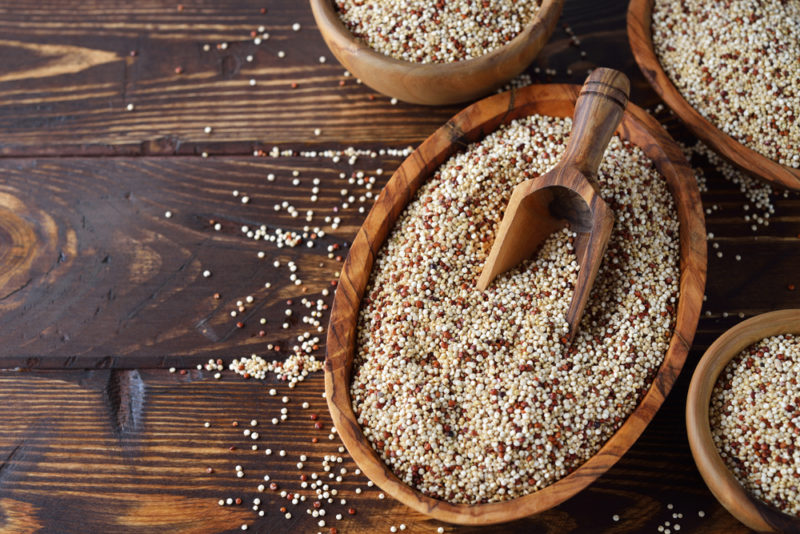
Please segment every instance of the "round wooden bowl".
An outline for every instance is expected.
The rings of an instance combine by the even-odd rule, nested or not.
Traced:
[[[710,401],[713,388],[726,365],[744,349],[762,339],[781,334],[800,334],[800,309],[790,309],[771,312],[759,315],[742,322],[727,331],[710,346],[695,369],[687,396],[686,418],[689,443],[698,469],[710,490],[723,506],[739,520],[753,530],[760,532],[800,532],[800,518],[793,517],[778,510],[749,494],[728,469],[721,457],[713,441],[710,427],[709,412]]]
[[[476,99],[498,88],[520,73],[532,62],[552,33],[561,12],[564,0],[542,0],[538,15],[510,42],[478,58],[450,63],[419,64],[396,59],[378,52],[355,38],[347,29],[339,17],[331,0],[310,0],[312,11],[318,27],[326,43],[333,54],[352,74],[377,91],[406,102],[429,105],[447,105]]]
[[[627,29],[630,45],[635,59],[642,73],[656,92],[698,138],[734,164],[752,175],[774,184],[793,190],[800,190],[800,169],[794,169],[767,158],[734,139],[715,126],[687,102],[665,73],[655,54],[653,47],[651,28],[653,0],[631,0],[627,11]]]
[[[574,472],[549,486],[531,494],[510,501],[475,505],[452,504],[426,496],[400,481],[379,457],[363,434],[352,409],[350,391],[359,307],[378,251],[403,210],[423,182],[451,155],[513,119],[537,113],[561,117],[572,117],[580,85],[537,85],[492,96],[467,107],[434,133],[402,163],[382,191],[353,242],[341,273],[332,308],[327,338],[327,357],[325,363],[325,393],[332,419],[345,446],[361,470],[384,491],[415,510],[447,522],[463,524],[488,524],[509,521],[549,509],[576,494],[605,472],[628,450],[653,417],[671,388],[683,365],[698,323],[706,276],[706,234],[698,189],[691,169],[676,144],[656,121],[640,108],[629,103],[618,130],[620,135],[638,146],[654,161],[660,173],[665,176],[677,207],[680,227],[680,292],[676,324],[666,356],[652,385],[630,417],[599,451]]]

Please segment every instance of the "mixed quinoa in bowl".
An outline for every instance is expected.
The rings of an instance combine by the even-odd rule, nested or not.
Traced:
[[[534,60],[554,30],[565,0],[480,0],[310,0],[313,14],[320,32],[332,53],[349,72],[377,91],[403,101],[428,105],[443,105],[470,101],[494,91],[522,72]]]
[[[325,378],[327,403],[341,439],[363,473],[388,494],[416,510],[447,522],[477,525],[507,521],[544,511],[575,495],[612,466],[636,440],[662,404],[684,362],[696,328],[705,280],[705,232],[696,183],[680,150],[652,117],[630,102],[598,172],[599,193],[615,213],[615,226],[576,338],[569,344],[565,317],[576,278],[575,238],[584,239],[567,229],[552,235],[535,257],[499,277],[482,293],[475,286],[514,185],[547,172],[563,155],[580,86],[543,84],[489,97],[462,111],[425,141],[393,174],[355,237],[340,277],[329,324]]]
[[[350,32],[358,39],[378,52],[397,59],[414,63],[449,63],[477,58],[511,41],[536,15],[540,7],[539,2],[524,0],[486,0],[479,2],[468,2],[461,0],[440,0],[436,2],[429,0],[335,0],[337,14]]]
[[[781,0],[735,0],[726,2],[702,0],[654,0],[652,15],[652,40],[655,53],[666,74],[688,103],[715,126],[731,137],[760,154],[782,165],[800,170],[800,15],[800,2]]]

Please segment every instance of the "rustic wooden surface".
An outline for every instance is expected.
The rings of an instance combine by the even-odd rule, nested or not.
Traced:
[[[360,169],[377,178],[376,191],[401,161],[398,155],[361,156],[355,164],[318,157],[252,157],[255,150],[395,149],[418,144],[459,109],[395,105],[344,75],[315,31],[308,4],[291,0],[186,2],[180,11],[174,2],[14,2],[0,1],[0,326],[0,517],[0,532],[238,532],[244,522],[255,532],[317,532],[336,525],[340,532],[380,532],[405,522],[409,532],[479,531],[447,526],[422,517],[366,485],[366,479],[349,473],[336,487],[358,514],[350,517],[341,505],[329,505],[328,526],[322,530],[306,512],[307,502],[293,507],[268,490],[261,496],[254,487],[267,472],[287,491],[300,491],[298,456],[308,454],[303,473],[321,473],[321,457],[335,452],[339,441],[327,439],[330,422],[322,397],[322,376],[316,375],[292,390],[271,377],[263,384],[224,372],[220,380],[193,367],[213,356],[228,360],[254,352],[280,360],[301,331],[299,298],[321,298],[364,215],[341,207],[341,188],[358,197],[366,190],[337,177]],[[685,436],[683,409],[689,374],[704,350],[722,331],[748,316],[777,308],[800,307],[800,292],[787,289],[800,281],[800,196],[773,198],[776,210],[769,227],[754,233],[743,219],[745,199],[737,187],[707,168],[709,192],[703,194],[708,227],[720,249],[710,249],[706,308],[685,370],[659,414],[626,457],[585,491],[549,512],[481,532],[653,532],[677,512],[684,532],[746,532],[713,498],[694,467]],[[633,62],[625,31],[626,1],[566,1],[562,20],[581,40],[577,46],[561,25],[529,71],[535,81],[582,82],[588,67],[598,65],[622,69],[632,80],[631,101],[652,108],[659,102]],[[329,233],[314,246],[279,249],[241,236],[240,225],[293,229],[319,225]],[[259,418],[262,437],[255,443],[230,424]],[[695,142],[666,111],[655,115],[688,145]],[[250,294],[256,300],[240,318],[229,317],[236,301]],[[286,261],[296,261],[303,286],[290,285]],[[262,24],[271,37],[256,47],[249,35]],[[298,208],[297,219],[271,207],[285,200]],[[286,405],[289,421],[274,427],[268,422]],[[287,299],[293,299],[294,319],[282,330]],[[319,202],[310,202],[311,179],[320,178]],[[259,519],[250,504],[259,495],[267,515]],[[218,498],[242,497],[241,506],[217,506]],[[230,193],[236,188],[253,198],[246,206]],[[322,221],[325,215],[342,217],[337,230]],[[287,457],[262,454],[265,447],[287,450]],[[324,430],[315,430],[309,413],[319,414]],[[292,170],[299,170],[300,186],[291,186]],[[171,366],[192,370],[184,375],[165,370]],[[236,464],[244,466],[245,478],[234,477]],[[303,219],[308,208],[317,212],[310,224]],[[280,506],[289,508],[294,518],[284,519]],[[259,318],[268,318],[263,339]],[[326,247],[339,246],[330,259]],[[216,233],[211,220],[223,223]]]

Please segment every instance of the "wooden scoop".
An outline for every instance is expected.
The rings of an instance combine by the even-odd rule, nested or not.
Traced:
[[[614,218],[612,211],[600,196],[595,176],[611,138],[622,118],[629,94],[629,80],[624,74],[612,69],[598,68],[593,71],[583,85],[575,107],[572,129],[565,152],[557,165],[546,174],[523,182],[515,187],[500,225],[496,238],[477,283],[478,290],[485,290],[495,278],[533,255],[550,234],[569,225],[570,229],[578,234],[575,244],[575,251],[580,268],[571,303],[566,316],[569,326],[568,340],[571,341],[575,334],[600,265],[612,230]]]

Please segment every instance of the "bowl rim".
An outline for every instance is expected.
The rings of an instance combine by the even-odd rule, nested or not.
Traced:
[[[564,501],[583,489],[605,472],[629,449],[652,419],[674,383],[684,363],[697,327],[705,284],[707,255],[704,219],[696,180],[679,147],[656,121],[639,107],[629,103],[618,131],[625,138],[641,138],[642,142],[636,143],[656,164],[659,171],[666,179],[677,208],[680,227],[680,289],[676,321],[665,357],[645,395],[615,434],[590,458],[569,475],[534,493],[508,501],[475,505],[453,504],[426,496],[400,481],[380,459],[364,437],[353,412],[349,391],[355,344],[357,315],[377,251],[416,190],[447,157],[466,146],[473,139],[480,139],[502,123],[547,108],[566,108],[559,116],[570,116],[581,86],[551,84],[531,86],[488,97],[464,109],[428,138],[403,162],[383,189],[352,244],[338,283],[329,321],[325,366],[325,394],[334,424],[349,453],[365,474],[387,493],[415,510],[450,523],[479,525],[508,521],[546,510]]]
[[[713,388],[727,364],[743,350],[764,338],[782,334],[800,334],[800,309],[784,309],[757,315],[739,323],[726,331],[707,349],[694,371],[687,395],[686,410],[686,423],[688,440],[693,457],[699,471],[707,486],[720,503],[735,517],[750,528],[759,532],[800,532],[800,520],[782,512],[751,495],[733,475],[723,461],[712,438],[709,411]]]
[[[653,0],[630,0],[627,12],[627,31],[629,43],[635,60],[640,70],[658,96],[670,107],[693,134],[739,168],[754,176],[777,186],[800,191],[800,169],[794,169],[779,163],[755,151],[724,132],[706,118],[686,100],[669,78],[660,63],[653,48],[651,27]]]
[[[474,58],[452,62],[438,63],[414,63],[383,54],[356,38],[346,27],[334,9],[332,0],[309,0],[314,14],[322,18],[331,32],[328,36],[341,48],[347,48],[361,56],[365,56],[372,61],[398,71],[414,71],[416,75],[430,77],[458,76],[496,68],[499,59],[524,50],[531,41],[535,41],[541,34],[547,30],[545,22],[555,12],[560,13],[564,0],[542,0],[539,9],[535,15],[513,39],[483,55]]]

